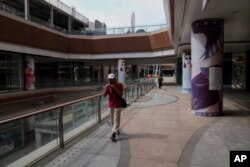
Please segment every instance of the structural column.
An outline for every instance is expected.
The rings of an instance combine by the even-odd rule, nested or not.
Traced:
[[[132,65],[132,67],[133,71],[132,69],[133,75],[132,79],[134,80],[139,78],[139,76],[138,65]]]
[[[34,58],[31,56],[26,56],[25,59],[25,74],[24,72],[25,76],[25,90],[34,90],[35,88],[35,67]]]
[[[182,76],[182,82],[183,92],[186,93],[190,93],[191,91],[191,70],[192,66],[191,61],[191,50],[189,47],[188,49],[184,49],[183,51],[182,58],[182,67],[183,71]]]
[[[54,8],[51,4],[50,9],[50,27],[52,27],[53,29],[54,25]]]
[[[104,65],[103,68],[103,76],[104,82],[108,82],[108,78],[107,77],[110,72],[111,74],[110,66],[106,65]]]
[[[125,84],[126,72],[126,67],[125,60],[121,59],[119,59],[118,62],[118,81],[121,83]]]
[[[222,93],[222,67],[224,46],[223,39],[224,41],[223,33],[224,21],[221,19],[206,19],[195,21],[192,25],[191,43],[192,55],[192,78],[191,82],[192,88],[192,103],[191,101],[192,108],[192,112],[197,115],[204,116],[216,116],[222,114],[223,91]]]
[[[72,29],[72,19],[70,15],[68,17],[68,33],[71,33]]]
[[[24,0],[24,3],[25,7],[24,5],[25,13],[25,19],[28,20],[29,18],[29,0]]]

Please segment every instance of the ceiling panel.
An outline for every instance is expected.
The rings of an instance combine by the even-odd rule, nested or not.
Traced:
[[[224,19],[224,42],[234,42],[234,45],[236,45],[236,42],[250,42],[250,0],[209,0],[209,1],[204,11],[202,11],[202,0],[175,0],[175,16],[177,16],[175,23],[175,30],[177,30],[175,33],[175,39],[176,39],[175,43],[177,46],[181,44],[190,43],[191,41],[191,26],[193,22],[200,19],[209,18],[220,18]]]

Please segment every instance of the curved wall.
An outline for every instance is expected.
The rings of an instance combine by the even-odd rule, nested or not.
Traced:
[[[171,49],[173,48],[170,40],[168,30],[153,32],[155,33],[132,34],[101,36],[94,36],[92,37],[80,35],[67,35],[34,23],[2,13],[0,13],[0,20],[1,24],[0,29],[0,41],[25,46],[33,47],[48,50],[65,53],[78,54],[94,54],[113,53],[136,52],[154,51],[161,50]]]

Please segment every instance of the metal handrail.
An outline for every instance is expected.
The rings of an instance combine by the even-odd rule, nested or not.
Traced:
[[[82,98],[81,98],[74,100],[69,101],[54,105],[54,106],[42,109],[40,109],[36,111],[30,113],[19,115],[21,116],[16,116],[11,118],[3,119],[5,120],[0,120],[0,124],[3,124],[13,121],[24,118],[35,115],[42,113],[47,112],[51,110],[52,110],[64,107],[64,106],[71,105],[75,103],[82,102],[80,101],[88,100],[93,98],[98,97],[103,95],[103,93],[99,93],[99,94],[94,95]],[[127,86],[123,89],[126,91],[126,89],[130,88],[134,86],[133,84],[129,85],[125,85]],[[137,84],[141,86],[143,85],[141,84]],[[142,92],[141,93],[142,95]]]
[[[166,24],[158,24],[156,25],[147,25],[135,26],[134,28],[140,28],[155,27],[166,28],[167,27]],[[133,27],[126,26],[128,27],[120,27],[106,28],[105,30],[111,30],[115,29],[120,30],[126,29],[130,29]],[[100,32],[104,30],[105,29],[103,28],[97,28],[94,30],[99,31],[100,31]]]
[[[83,23],[88,23],[89,21],[89,19],[80,13],[76,11],[74,11],[75,13],[73,14],[73,9],[74,8],[70,7],[59,0],[44,0],[48,3],[53,5],[59,9],[70,15],[79,20],[85,22]]]
[[[14,122],[12,121],[22,120],[22,118],[24,118],[41,114],[41,113],[50,112],[56,109],[60,109],[57,112],[58,116],[51,120],[57,120],[58,122],[57,127],[58,127],[57,131],[58,137],[55,139],[59,141],[59,143],[58,144],[53,146],[54,147],[50,149],[55,149],[60,147],[63,148],[65,143],[70,140],[74,138],[80,134],[86,131],[86,130],[99,123],[108,116],[107,114],[107,110],[103,109],[101,105],[102,105],[102,97],[103,93],[98,93],[98,94],[86,97],[73,100],[52,106],[44,109],[40,109],[35,112],[30,113],[21,115],[22,116],[17,116],[7,119],[0,121],[0,124],[9,123]],[[95,116],[96,122],[93,122],[83,129],[77,133],[73,132],[70,137],[66,137],[65,127],[64,126],[67,128],[66,122],[64,122],[64,112],[68,113],[66,109],[64,111],[65,107],[76,104],[76,103],[85,101],[86,100],[93,99],[98,97],[97,101],[97,105],[98,105],[95,109],[97,115]],[[137,83],[135,84],[126,86],[124,89],[125,92],[124,95],[129,104],[130,103],[134,102],[136,98],[137,98],[144,93],[145,93],[151,89],[155,86],[155,82],[152,80],[148,80],[145,82]],[[31,156],[28,154],[14,161],[12,165],[16,163],[17,164],[21,163],[20,162],[24,162],[23,166],[32,163],[41,157],[35,156],[32,160],[32,158],[28,161],[24,161],[22,160],[26,158],[26,156]],[[51,151],[42,150],[42,152],[39,152],[44,155]],[[137,93],[133,93],[133,89],[135,89],[139,90],[140,88],[140,94],[137,90]],[[105,113],[102,118],[103,111],[102,113],[103,110]],[[38,147],[40,147],[39,144],[38,142]],[[144,87],[144,90],[141,89]]]
[[[139,26],[135,26],[134,29],[139,30],[134,32],[132,32],[132,27],[125,27],[107,28],[98,28],[94,30],[90,31],[86,30],[82,31],[76,31],[76,30],[72,32],[72,34],[77,35],[87,35],[91,36],[106,35],[111,35],[128,34],[132,34],[143,33],[152,32],[167,28],[167,24],[161,24],[157,25],[153,25]],[[140,30],[144,30],[143,31],[139,31]]]
[[[24,18],[25,14],[25,13],[16,9],[6,5],[2,3],[0,3],[0,10],[1,10],[7,13],[20,17]]]
[[[91,96],[86,97],[77,99],[78,100],[74,100],[67,102],[65,102],[60,104],[54,105],[54,106],[42,109],[40,109],[31,113],[24,114],[20,116],[17,116],[3,120],[0,121],[0,124],[8,123],[9,122],[24,118],[31,116],[36,115],[40,113],[48,112],[48,111],[56,109],[69,105],[80,102],[81,101],[87,100],[90,99],[104,95],[102,94],[104,93],[101,93]]]

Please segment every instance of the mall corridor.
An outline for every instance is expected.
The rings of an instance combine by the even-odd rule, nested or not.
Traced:
[[[230,151],[250,151],[250,21],[250,0],[199,0],[158,0],[163,11],[161,15],[156,8],[156,0],[151,1],[151,5],[146,9],[144,1],[135,3],[145,14],[152,10],[158,12],[139,19],[139,13],[133,10],[128,13],[116,8],[120,6],[126,8],[136,1],[122,1],[125,5],[118,5],[112,0],[113,5],[101,5],[102,1],[96,2],[92,7],[85,7],[89,3],[82,1],[73,6],[60,0],[0,0],[0,161],[0,166],[17,167],[33,166],[38,167],[158,167],[229,167]],[[104,91],[114,78],[124,85],[123,96],[129,105],[122,113],[121,133],[115,143],[110,140],[111,126],[109,122],[109,110],[108,101],[113,98],[103,96]],[[105,19],[94,17],[89,13],[85,16],[86,10],[101,12],[105,7],[110,7],[109,11],[116,12],[107,18],[106,12],[100,13]],[[116,18],[124,24],[109,25],[106,18],[113,22]],[[126,15],[127,23],[120,18],[119,14]],[[163,86],[160,90],[156,85],[160,85],[163,77]],[[163,21],[157,21],[157,16],[162,17]],[[139,24],[141,20],[146,20],[144,24]],[[135,12],[137,17],[135,23]],[[112,78],[107,77],[112,74]],[[154,22],[150,23],[151,18]]]
[[[102,167],[173,167],[224,167],[229,166],[229,150],[250,150],[250,97],[249,93],[242,92],[228,91],[224,92],[224,115],[219,117],[202,117],[193,115],[190,110],[190,94],[183,94],[180,86],[164,86],[163,89],[154,88],[146,94],[137,99],[138,100],[122,112],[122,117],[121,134],[115,144],[108,138],[111,128],[107,119],[103,124],[93,129],[86,135],[81,136],[72,142],[32,166],[40,166],[53,167],[60,166],[85,167],[89,166]]]

